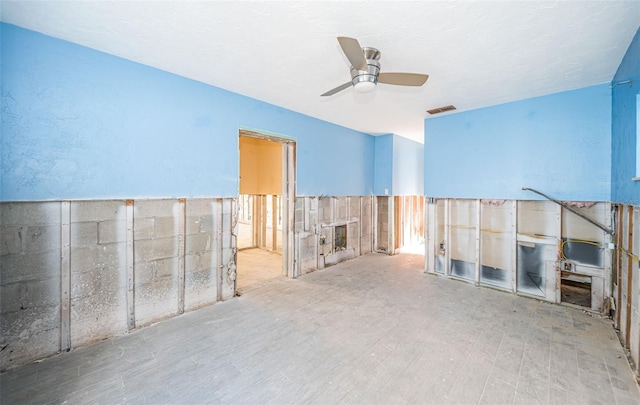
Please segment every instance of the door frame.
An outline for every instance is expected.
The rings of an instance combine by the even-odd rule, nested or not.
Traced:
[[[282,271],[283,275],[289,278],[296,278],[298,275],[295,269],[294,262],[294,226],[296,171],[296,143],[294,139],[289,137],[267,133],[252,129],[240,128],[238,132],[238,137],[243,136],[282,143],[282,205],[283,217],[282,226],[283,230],[282,245]],[[238,193],[240,184],[238,182]]]

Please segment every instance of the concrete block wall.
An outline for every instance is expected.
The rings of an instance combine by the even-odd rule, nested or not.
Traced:
[[[0,365],[1,370],[20,365],[56,352],[60,349],[61,331],[60,259],[61,255],[60,233],[61,225],[61,212],[60,203],[52,202],[43,203],[6,203],[1,205],[0,220],[0,241],[1,245],[0,268]]]
[[[179,263],[178,251],[180,208],[179,200],[148,200],[134,201],[134,284],[135,314],[136,326],[144,326],[163,319],[177,315],[180,311],[178,303]]]
[[[70,203],[70,303],[71,307],[70,326],[70,347],[82,346],[115,335],[121,334],[127,331],[127,287],[126,270],[127,266],[126,251],[126,201],[81,201]]]
[[[235,251],[236,203],[234,199],[171,199],[167,200],[131,200],[30,202],[9,202],[0,204],[0,349],[0,370],[11,368],[66,350],[124,333],[133,328],[139,327],[232,297],[235,293]]]
[[[338,197],[326,196],[318,197],[296,197],[295,212],[294,237],[296,257],[297,274],[304,274],[372,251],[373,232],[374,228],[372,220],[373,197],[359,196],[344,196]],[[345,250],[334,252],[334,229],[335,225],[347,225],[347,246]],[[324,237],[324,244],[320,243]]]
[[[217,262],[219,257],[216,241],[217,239],[216,226],[219,221],[219,215],[218,210],[222,208],[214,200],[206,199],[186,200],[185,281],[185,312],[215,303],[218,298],[217,283],[219,275]]]

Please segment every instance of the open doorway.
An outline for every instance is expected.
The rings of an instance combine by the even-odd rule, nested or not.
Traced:
[[[395,228],[394,232],[395,242],[395,246],[398,253],[406,253],[424,255],[425,251],[424,214],[425,210],[425,200],[424,196],[395,196],[393,201],[394,207],[394,216]]]
[[[237,267],[236,292],[241,293],[251,290],[283,277],[294,277],[292,254],[292,238],[294,182],[295,143],[287,139],[240,129],[239,136],[240,170],[239,186],[237,242]]]

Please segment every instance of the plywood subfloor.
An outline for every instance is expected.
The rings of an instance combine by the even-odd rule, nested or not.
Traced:
[[[395,403],[438,404],[640,404],[640,394],[629,365],[608,319],[597,317],[574,308],[550,304],[423,273],[423,256],[404,255],[390,256],[370,254],[291,280],[271,283],[235,298],[143,329],[0,375],[1,399],[2,404],[41,403],[226,404],[391,404]]]

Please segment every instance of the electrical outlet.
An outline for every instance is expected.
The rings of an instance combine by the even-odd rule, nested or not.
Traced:
[[[575,272],[575,264],[569,261],[563,261],[562,264],[562,271],[571,272]]]

